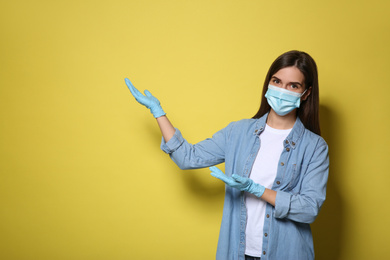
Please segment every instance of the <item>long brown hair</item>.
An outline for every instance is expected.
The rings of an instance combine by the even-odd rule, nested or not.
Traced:
[[[318,73],[316,63],[310,55],[304,52],[293,50],[280,55],[272,64],[267,74],[264,82],[261,103],[259,110],[253,118],[259,118],[269,112],[271,108],[267,101],[265,94],[266,94],[271,77],[281,69],[294,66],[300,70],[304,76],[305,80],[305,89],[311,88],[311,93],[306,100],[302,102],[300,106],[297,110],[297,115],[307,129],[319,135],[320,135],[319,114],[319,92]]]

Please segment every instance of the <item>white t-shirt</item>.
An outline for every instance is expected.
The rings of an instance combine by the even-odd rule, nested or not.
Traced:
[[[291,129],[283,130],[271,128],[270,126],[266,125],[265,129],[260,135],[260,148],[253,165],[250,177],[254,182],[262,185],[270,190],[277,174],[277,168],[280,157],[283,150],[283,142],[291,131]],[[256,257],[261,257],[262,244],[263,238],[263,228],[266,206],[266,202],[250,193],[246,193],[247,222],[246,229],[246,247],[245,254]]]

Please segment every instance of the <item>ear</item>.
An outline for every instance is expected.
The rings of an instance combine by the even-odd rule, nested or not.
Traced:
[[[302,97],[301,100],[304,101],[308,98],[311,93],[312,87],[309,87],[306,92]]]

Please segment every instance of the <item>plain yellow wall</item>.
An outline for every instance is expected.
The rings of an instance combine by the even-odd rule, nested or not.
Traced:
[[[232,121],[252,117],[258,108],[263,81],[270,64],[279,54],[292,49],[304,50],[314,57],[319,66],[322,132],[330,147],[331,166],[327,200],[319,217],[313,226],[317,259],[386,259],[390,254],[388,243],[389,225],[389,135],[390,5],[387,0],[357,1],[226,0],[102,1],[1,1],[0,9],[0,259],[92,259],[214,259],[223,205],[224,186],[219,181],[211,177],[208,170],[181,171],[160,149],[160,134],[153,116],[133,99],[124,82],[126,76],[141,90],[147,88],[158,98],[172,121],[192,144],[208,137]]]

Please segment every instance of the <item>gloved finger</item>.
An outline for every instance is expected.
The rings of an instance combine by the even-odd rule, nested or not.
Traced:
[[[209,168],[211,170],[211,174],[212,176],[221,180],[227,184],[230,185],[232,183],[232,179],[224,174],[220,169],[214,166]]]
[[[243,184],[248,181],[246,180],[249,179],[236,174],[233,174],[232,177],[235,181]]]
[[[133,85],[129,79],[127,78],[125,78],[125,82],[127,86],[133,86]]]
[[[148,90],[144,90],[144,94],[148,97],[153,97],[153,96]]]
[[[125,82],[133,96],[136,98],[144,97],[143,96],[143,94],[135,88],[129,79],[125,78]]]
[[[211,170],[211,174],[213,177],[220,178],[218,179],[224,178],[225,174],[219,169],[217,167],[214,166],[209,168]]]
[[[220,173],[218,174],[223,174],[224,176],[224,172],[217,167],[215,166],[210,167],[208,168],[213,172]]]

